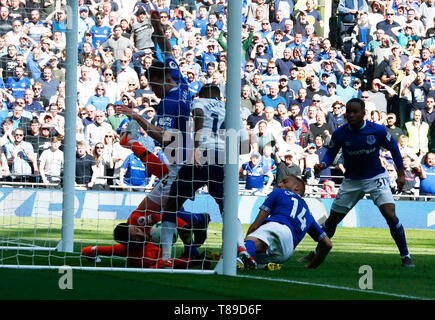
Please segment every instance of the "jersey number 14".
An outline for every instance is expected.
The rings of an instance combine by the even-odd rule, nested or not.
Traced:
[[[305,210],[304,206],[299,214],[297,214],[298,204],[298,200],[297,198],[293,198],[291,199],[294,203],[292,210],[290,214],[290,217],[294,219],[297,217],[297,218],[300,222],[301,226],[301,229],[303,232],[306,227],[306,220],[304,216],[306,212],[306,208]]]

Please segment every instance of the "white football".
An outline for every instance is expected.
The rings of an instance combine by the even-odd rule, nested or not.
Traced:
[[[151,242],[158,244],[160,243],[160,236],[162,228],[162,222],[160,221],[153,225],[151,230],[150,233]],[[178,233],[176,229],[175,228],[172,242],[173,244],[177,242],[178,237]]]

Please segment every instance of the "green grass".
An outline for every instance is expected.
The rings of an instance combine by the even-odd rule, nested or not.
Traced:
[[[315,244],[309,237],[305,238],[297,248],[292,258],[284,264],[282,270],[273,272],[260,270],[238,272],[238,277],[215,275],[179,274],[73,270],[73,290],[59,290],[58,282],[61,275],[56,267],[51,270],[0,269],[2,284],[0,290],[0,299],[134,299],[165,299],[202,300],[237,299],[250,300],[265,299],[269,300],[310,299],[356,300],[393,299],[435,299],[435,230],[406,230],[408,245],[411,254],[416,265],[416,269],[406,269],[401,267],[397,249],[387,229],[353,228],[338,228],[333,240],[334,247],[324,263],[317,270],[307,270],[296,260],[314,248]],[[77,255],[82,246],[95,244],[97,238],[100,245],[111,244],[112,231],[115,221],[86,221],[77,219],[75,226],[75,253],[45,252],[39,253],[10,250],[0,251],[0,264],[39,264],[55,266],[67,265],[76,266],[91,266],[95,265]],[[35,235],[38,240],[31,243],[55,246],[60,236],[59,224],[39,220],[39,227],[36,232],[30,227],[31,223],[24,224],[14,221],[6,228],[0,229],[0,238],[16,236],[32,239]],[[205,245],[209,251],[220,250],[221,224],[210,224],[209,237]],[[359,285],[360,279],[364,274],[359,273],[359,268],[364,265],[371,266],[373,273],[373,290],[360,290]],[[98,266],[108,266],[125,267],[125,259],[104,259]]]

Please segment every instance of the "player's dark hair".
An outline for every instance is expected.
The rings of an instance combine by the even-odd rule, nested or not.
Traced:
[[[301,197],[305,195],[305,188],[306,184],[304,180],[296,175],[291,174],[287,176],[283,179],[286,180],[290,178],[293,178],[296,182],[296,183],[300,185],[301,189],[299,194]]]
[[[163,81],[166,77],[167,73],[170,73],[170,69],[163,63],[159,61],[154,61],[152,65],[147,69],[145,75],[146,73],[147,80],[151,82],[153,80],[159,80],[159,82]]]
[[[346,107],[347,109],[350,105],[354,105],[359,107],[364,110],[365,109],[365,105],[364,101],[358,98],[354,98],[350,100],[349,100],[346,105]]]
[[[202,98],[208,98],[212,99],[213,98],[218,98],[218,100],[221,96],[221,93],[219,87],[214,84],[206,84],[200,89],[199,93],[199,97]]]
[[[129,224],[127,223],[121,223],[117,225],[114,230],[114,240],[119,243],[122,244],[127,244],[129,241]]]
[[[301,193],[299,194],[302,198],[305,194],[305,188],[306,184],[305,181],[303,181],[300,177],[296,176],[294,176],[294,177],[297,182],[301,187]]]

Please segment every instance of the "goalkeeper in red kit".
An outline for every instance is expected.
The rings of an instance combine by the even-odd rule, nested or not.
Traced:
[[[161,257],[161,251],[158,245],[154,244],[150,239],[150,232],[153,225],[161,220],[161,214],[152,214],[144,215],[140,210],[136,209],[129,217],[126,223],[121,223],[116,226],[114,230],[114,240],[119,243],[111,246],[89,246],[82,249],[82,255],[89,258],[95,258],[98,256],[110,256],[127,257],[128,266],[135,267],[146,268],[154,266]],[[206,230],[201,230],[204,226],[204,222],[208,223],[209,218],[208,214],[189,213],[183,210],[178,211],[177,226],[178,232],[185,246],[183,254],[178,258],[174,259],[174,268],[186,268],[194,266],[196,261],[192,257],[198,256],[197,249],[205,240],[205,237],[201,237]],[[194,244],[192,240],[192,233],[195,237]]]

